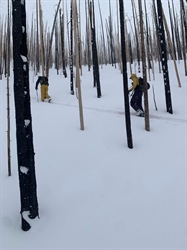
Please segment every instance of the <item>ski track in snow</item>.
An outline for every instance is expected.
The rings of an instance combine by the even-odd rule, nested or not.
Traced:
[[[159,115],[151,115],[150,113],[149,118],[152,119],[156,119],[165,121],[169,121],[179,123],[183,123],[187,124],[187,120],[185,119],[180,118],[170,117]],[[112,110],[108,109],[97,108],[89,107],[85,107],[84,105],[83,109],[95,111],[97,112],[101,112],[114,114],[121,115],[125,115],[125,112],[123,111]],[[49,103],[52,104],[58,105],[71,107],[76,108],[78,108],[78,105],[68,104],[66,104],[55,102],[54,103],[53,101]],[[131,115],[136,116],[135,114],[131,113]],[[37,99],[34,97],[32,97],[32,99]],[[172,115],[171,113],[170,115]]]

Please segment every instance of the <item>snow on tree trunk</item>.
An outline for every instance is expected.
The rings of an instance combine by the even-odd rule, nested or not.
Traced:
[[[34,150],[33,144],[32,121],[30,103],[29,75],[29,69],[27,57],[27,47],[26,26],[25,0],[13,0],[12,3],[13,25],[13,49],[14,71],[14,88],[15,108],[16,126],[17,148],[18,169],[19,179],[20,192],[21,204],[22,228],[25,231],[29,230],[30,226],[28,222],[23,218],[23,211],[30,211],[29,217],[33,219],[34,218],[39,215],[38,211],[38,207],[36,181],[35,171]]]
[[[163,74],[165,91],[166,105],[167,112],[173,114],[172,104],[171,97],[170,84],[169,80],[169,76],[167,60],[166,42],[165,39],[165,32],[163,23],[162,10],[162,5],[161,0],[157,0],[158,21],[159,23],[159,37],[161,52],[161,59]]]

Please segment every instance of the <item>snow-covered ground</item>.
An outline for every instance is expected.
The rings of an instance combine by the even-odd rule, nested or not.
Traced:
[[[85,131],[80,131],[80,124],[78,102],[76,95],[70,95],[69,72],[66,80],[62,74],[57,75],[55,70],[50,71],[50,79],[49,93],[52,97],[52,104],[37,102],[35,87],[36,76],[30,70],[30,88],[36,168],[37,185],[40,219],[28,220],[32,227],[28,232],[22,231],[20,225],[20,198],[18,178],[13,89],[13,80],[11,76],[11,150],[12,176],[8,178],[7,171],[6,79],[0,80],[0,116],[1,120],[0,137],[0,250],[32,250],[77,249],[82,250],[97,249],[141,249],[154,250],[158,249],[177,250],[187,249],[187,156],[187,79],[184,74],[184,67],[182,62],[177,64],[180,76],[182,87],[179,89],[172,61],[169,61],[169,71],[173,110],[173,114],[166,113],[165,95],[163,81],[163,75],[158,72],[158,65],[155,66],[155,81],[149,81],[151,85],[149,92],[150,132],[146,132],[144,118],[137,117],[131,108],[131,119],[133,142],[133,149],[128,149],[126,135],[122,76],[119,70],[109,65],[100,69],[102,97],[97,99],[96,90],[93,86],[93,74],[84,67],[81,82],[84,121]],[[152,86],[154,86],[158,111],[154,108]]]

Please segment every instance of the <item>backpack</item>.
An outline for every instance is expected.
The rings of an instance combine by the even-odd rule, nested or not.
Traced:
[[[139,85],[142,91],[144,91],[144,86],[143,83],[144,85],[143,79],[144,78],[139,77]],[[150,88],[150,85],[147,81],[147,90],[151,89]]]
[[[48,78],[44,76],[41,76],[39,77],[41,86],[42,84],[47,85],[49,85],[48,80]]]

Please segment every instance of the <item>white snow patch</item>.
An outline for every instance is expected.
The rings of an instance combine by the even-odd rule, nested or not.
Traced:
[[[30,123],[30,120],[26,119],[27,120],[24,120],[26,128]]]
[[[20,171],[25,174],[27,174],[29,170],[28,168],[24,166],[20,166]]]
[[[22,33],[26,32],[25,31],[25,27],[23,25],[22,27]]]
[[[23,62],[27,62],[27,58],[25,56],[21,55],[21,57],[23,61]]]

